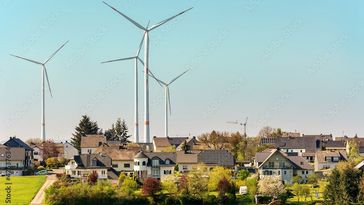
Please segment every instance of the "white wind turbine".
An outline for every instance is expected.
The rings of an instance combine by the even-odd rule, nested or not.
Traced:
[[[169,21],[186,12],[192,9],[193,8],[190,8],[179,13],[156,24],[150,27],[143,27],[143,26],[127,16],[112,6],[105,2],[102,2],[106,5],[118,13],[140,29],[144,31],[144,134],[145,142],[149,143],[150,141],[150,131],[149,110],[149,79],[148,77],[150,72],[149,71],[149,32],[161,26]]]
[[[189,69],[188,69],[176,77],[168,83],[165,82],[160,80],[157,78],[151,73],[150,72],[150,76],[156,80],[164,89],[165,99],[165,137],[168,137],[168,113],[170,116],[171,112],[171,108],[170,93],[169,86],[179,78],[189,71]]]
[[[47,72],[46,65],[56,54],[59,51],[69,42],[67,40],[63,45],[58,48],[47,60],[42,63],[42,62],[37,61],[22,57],[15,55],[10,54],[11,56],[25,60],[42,66],[41,73],[41,92],[42,96],[41,105],[41,137],[44,143],[46,137],[45,130],[45,78],[46,78],[49,90],[51,97],[53,97],[52,94],[48,76]]]
[[[139,45],[139,47],[137,51],[135,56],[127,57],[128,58],[123,58],[112,60],[101,62],[104,63],[108,63],[122,61],[130,60],[134,60],[134,77],[135,85],[134,92],[135,90],[134,97],[135,102],[134,107],[134,128],[135,142],[138,143],[139,143],[139,129],[138,110],[138,61],[139,61],[143,64],[144,64],[140,57],[139,57],[141,49],[143,44],[144,39],[144,35]]]

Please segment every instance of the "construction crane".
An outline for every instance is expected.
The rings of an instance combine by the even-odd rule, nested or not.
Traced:
[[[234,124],[242,126],[243,132],[244,132],[244,136],[245,138],[247,137],[246,130],[248,119],[248,118],[247,116],[245,122],[239,121],[238,120],[234,121],[229,121],[226,123],[230,124]]]

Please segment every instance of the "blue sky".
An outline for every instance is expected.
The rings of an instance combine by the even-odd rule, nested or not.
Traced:
[[[193,5],[194,9],[151,33],[151,70],[162,79],[167,81],[189,68],[193,69],[171,86],[172,114],[170,118],[170,135],[196,135],[214,129],[218,130],[235,131],[241,128],[226,123],[226,121],[249,118],[247,134],[254,135],[264,126],[280,127],[288,131],[297,131],[308,134],[331,133],[335,135],[354,134],[364,135],[364,72],[363,68],[364,28],[364,1],[265,1],[261,0],[237,1],[137,1],[108,0],[108,2],[142,24],[146,24],[150,19],[153,24]],[[100,61],[133,55],[143,33],[99,1],[22,1],[0,0],[0,100],[0,141],[14,135],[27,138],[40,136],[40,68],[35,65],[12,58],[11,53],[42,61],[67,39],[71,42],[48,64],[48,72],[54,96],[47,95],[46,111],[47,137],[57,140],[69,139],[82,114],[87,114],[106,130],[118,117],[125,118],[132,132],[133,110],[133,63],[129,62],[101,65]],[[151,80],[151,135],[162,135],[164,126],[163,111],[163,90]],[[142,92],[140,92],[140,119],[143,118]]]

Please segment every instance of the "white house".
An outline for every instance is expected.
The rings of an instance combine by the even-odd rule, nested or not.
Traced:
[[[70,159],[68,160],[74,159],[74,156],[77,156],[79,154],[77,149],[70,143],[67,141],[63,144],[64,148],[64,158],[66,159]]]
[[[82,154],[78,156],[73,157],[75,158],[71,160],[70,160],[68,164],[65,166],[65,170],[66,174],[73,178],[85,178],[95,171],[98,175],[98,179],[107,179],[108,177],[108,171],[111,166],[111,158],[105,155],[97,154]]]

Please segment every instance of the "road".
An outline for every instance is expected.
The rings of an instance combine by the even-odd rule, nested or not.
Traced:
[[[45,198],[45,190],[49,187],[55,182],[57,181],[57,178],[55,174],[47,176],[47,178],[45,182],[36,195],[30,204],[31,205],[42,205]]]

